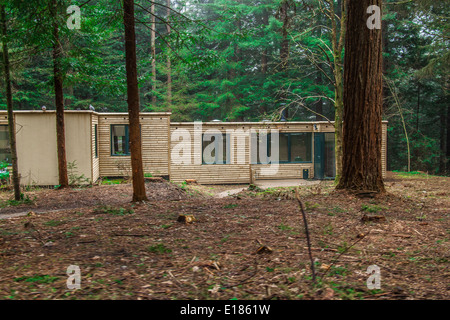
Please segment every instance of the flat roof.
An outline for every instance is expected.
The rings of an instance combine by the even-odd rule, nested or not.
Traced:
[[[103,112],[98,112],[90,110],[64,110],[65,113],[89,113],[98,115],[117,116],[128,116],[128,112],[116,112],[118,113],[111,112],[101,113]],[[34,113],[38,114],[51,113],[56,113],[56,110],[48,110],[42,111],[44,110],[15,110],[12,112],[17,113]],[[170,112],[140,112],[140,115],[144,115],[159,116],[163,115],[167,116],[173,114]],[[7,113],[7,110],[0,110],[0,113]]]
[[[204,125],[216,125],[218,126],[235,125],[297,125],[329,124],[333,125],[335,121],[296,121],[274,122],[269,121],[247,122],[226,122],[206,121],[208,122],[197,121],[193,122],[191,121],[189,122],[171,122],[169,125],[174,126],[193,125],[198,122]],[[94,114],[100,116],[117,116],[124,117],[128,116],[128,112],[107,112],[103,113],[90,110],[65,110],[64,113],[87,113]],[[33,113],[37,114],[52,113],[56,113],[56,110],[48,110],[44,111],[40,110],[14,110],[14,113]],[[170,112],[140,112],[140,116],[169,116],[173,114]],[[7,110],[0,110],[0,114],[7,114]],[[388,123],[388,120],[383,120],[382,123]]]

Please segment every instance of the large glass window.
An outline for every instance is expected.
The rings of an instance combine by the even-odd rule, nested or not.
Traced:
[[[202,154],[203,164],[225,164],[229,163],[228,138],[227,134],[215,133],[204,133],[202,139]]]
[[[115,156],[119,156],[130,155],[129,146],[129,129],[128,125],[111,125],[111,155]]]
[[[279,133],[279,163],[307,163],[312,162],[312,133]],[[266,135],[258,134],[257,143],[258,144],[257,151],[257,155],[258,163],[261,164],[267,163],[267,159],[264,155],[265,152],[264,148],[267,144],[267,157],[272,156],[272,139],[270,134]],[[266,158],[266,161],[262,161]],[[260,154],[262,152],[262,157]]]
[[[291,133],[290,136],[290,162],[312,162],[312,133]]]
[[[6,125],[0,125],[0,162],[5,161],[9,163],[10,163],[11,159],[11,152],[9,140],[9,135],[8,126]]]

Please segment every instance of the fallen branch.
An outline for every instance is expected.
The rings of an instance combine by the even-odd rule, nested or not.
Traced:
[[[309,230],[305,212],[303,204],[300,198],[299,191],[298,187],[294,190],[296,190],[296,197],[302,214],[303,220],[305,226],[305,230],[309,255],[311,264],[312,278],[314,284],[316,282],[316,278],[315,267],[313,258],[312,254],[311,245],[309,234]]]
[[[313,251],[328,251],[335,252],[339,251],[337,249],[329,248],[309,248]],[[306,247],[304,247],[304,249],[309,249]]]

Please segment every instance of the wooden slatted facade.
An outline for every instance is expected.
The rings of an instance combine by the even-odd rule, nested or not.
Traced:
[[[169,143],[170,113],[142,113],[140,118],[142,142],[143,164],[145,173],[155,176],[169,176],[169,152],[168,147]],[[100,176],[131,176],[131,167],[130,156],[118,156],[112,155],[111,148],[111,125],[128,125],[128,114],[124,113],[104,113],[95,115],[98,116],[100,172]]]
[[[315,177],[314,160],[314,133],[334,133],[334,124],[329,122],[290,122],[270,123],[266,122],[254,123],[243,122],[239,123],[226,123],[209,122],[207,123],[171,123],[171,162],[170,179],[175,182],[181,182],[187,179],[193,179],[202,184],[225,184],[248,183],[257,179],[299,179],[304,177],[305,171],[309,179]],[[280,133],[301,133],[310,132],[312,139],[311,143],[312,153],[312,158],[310,162],[300,163],[279,163],[278,166],[252,163],[250,154],[250,150],[256,150],[252,146],[251,132],[257,132],[261,130],[276,130]],[[202,145],[202,135],[212,130],[223,133],[234,132],[235,138],[227,151],[233,155],[229,164],[208,164],[202,163],[201,155]],[[383,146],[382,151],[383,175],[386,175],[386,152],[387,122],[383,122]],[[183,132],[192,137],[187,141],[182,140]],[[190,152],[189,159],[184,156],[185,151]],[[274,171],[263,170],[271,166]],[[237,139],[241,139],[239,143],[234,143]],[[238,159],[245,159],[239,163]]]

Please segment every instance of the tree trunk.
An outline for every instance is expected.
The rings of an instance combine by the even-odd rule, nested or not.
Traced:
[[[155,14],[155,5],[152,1],[151,10],[151,43],[152,65],[152,104],[156,105],[156,49],[155,44],[156,34],[155,29],[156,31]]]
[[[265,75],[267,73],[268,67],[268,51],[267,47],[263,49],[263,50],[261,58],[261,73]],[[269,14],[267,9],[265,9],[263,14],[262,21],[262,22],[264,26],[268,26],[269,24]]]
[[[53,53],[54,75],[55,104],[56,108],[56,120],[57,142],[58,163],[59,181],[59,187],[64,188],[69,186],[66,156],[65,136],[64,113],[63,77],[62,74],[61,66],[62,46],[59,37],[59,28],[57,20],[58,8],[57,0],[52,0],[51,5],[53,24]]]
[[[337,14],[335,14],[335,9],[333,1],[328,2],[331,6],[329,14],[331,21],[333,57],[333,69],[335,85],[335,100],[334,104],[335,112],[335,155],[336,171],[335,184],[338,185],[342,172],[343,138],[343,124],[344,98],[344,80],[342,55],[345,41],[347,10],[347,1],[338,1],[338,8],[336,8]],[[337,16],[340,20],[340,30],[338,30]]]
[[[440,147],[439,168],[439,172],[442,176],[446,174],[446,126],[447,122],[446,115],[446,105],[443,105],[440,109]]]
[[[136,41],[135,33],[134,10],[134,0],[124,0],[124,15],[125,37],[126,68],[127,80],[127,96],[129,120],[130,147],[133,185],[133,196],[132,201],[134,202],[147,200],[145,186],[142,158],[141,140],[139,114],[140,114],[139,95],[137,76]]]
[[[281,35],[282,37],[280,49],[280,61],[281,59],[280,68],[280,72],[284,73],[288,70],[289,52],[289,44],[288,31],[290,19],[288,12],[289,8],[289,0],[283,0],[280,6],[279,10],[279,14],[280,20],[283,24],[281,30]],[[284,104],[286,103],[287,95],[283,88],[280,94],[279,101]],[[282,116],[285,120],[289,118],[289,111],[287,106],[282,111]]]
[[[450,104],[447,103],[447,126],[446,132],[447,130],[446,147],[446,174],[449,175],[450,175]]]
[[[345,45],[344,91],[343,140],[343,171],[337,188],[351,190],[365,190],[385,192],[382,174],[381,148],[382,139],[382,34],[380,29],[368,29],[366,22],[370,15],[366,12],[368,7],[372,5],[382,6],[382,0],[350,0],[348,4],[347,19],[347,35]]]
[[[288,0],[284,0],[281,4],[280,9],[280,21],[283,23],[281,31],[282,38],[280,52],[281,66],[281,70],[284,71],[288,68],[287,67],[289,56],[289,41],[288,37],[289,19],[288,11],[289,7]]]
[[[338,184],[342,173],[343,141],[343,119],[344,103],[343,99],[344,95],[343,74],[342,66],[340,56],[339,58],[339,62],[336,62],[336,56],[335,59],[335,79],[336,81],[335,90],[335,148],[336,172],[335,183]]]
[[[6,90],[7,109],[8,119],[9,139],[11,154],[12,169],[14,192],[14,197],[17,202],[21,199],[20,182],[20,178],[18,172],[18,162],[16,145],[15,126],[13,111],[12,89],[11,85],[10,70],[9,54],[8,49],[8,42],[7,38],[8,34],[6,14],[5,6],[1,5],[1,12],[2,36],[3,55],[4,71],[4,75]]]
[[[419,81],[417,84],[417,101],[416,118],[416,132],[419,132],[419,128],[420,114],[420,103],[421,103],[420,99],[421,91],[421,86]]]
[[[167,102],[169,107],[171,106],[172,102],[172,87],[171,66],[171,61],[170,56],[168,53],[167,58]],[[166,1],[167,9],[167,20],[170,24],[170,16],[171,12],[170,5],[171,7],[171,2],[172,1],[168,0]],[[167,24],[167,32],[169,36],[171,32],[171,28],[169,24]],[[168,48],[169,53],[171,48]]]

